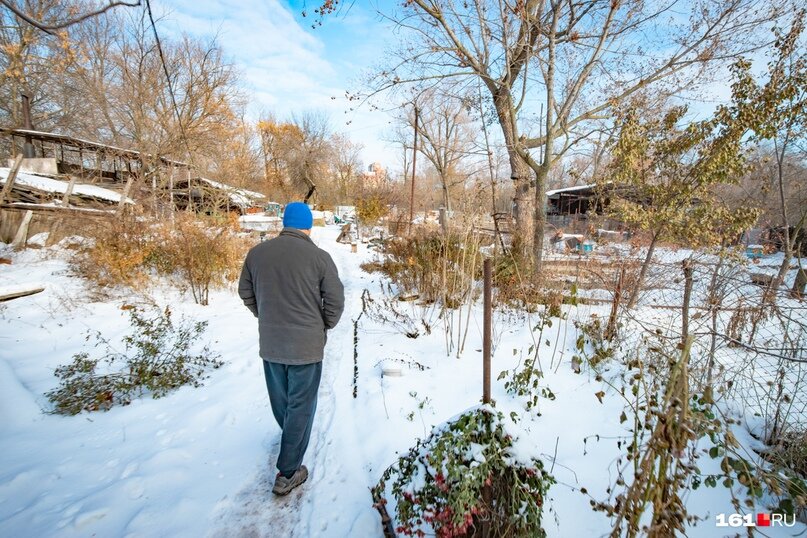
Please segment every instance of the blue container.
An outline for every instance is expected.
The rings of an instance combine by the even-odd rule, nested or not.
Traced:
[[[750,259],[757,259],[762,258],[763,254],[763,247],[760,245],[748,245],[745,252],[746,256]]]
[[[583,242],[581,246],[582,252],[586,253],[590,253],[593,252],[594,248],[594,243],[588,242]]]

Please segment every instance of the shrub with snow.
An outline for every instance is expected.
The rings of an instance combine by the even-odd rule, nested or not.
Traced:
[[[191,347],[206,329],[206,322],[189,322],[183,318],[178,325],[174,323],[168,308],[149,319],[136,308],[128,307],[132,332],[123,338],[124,351],[119,353],[101,333],[95,333],[96,347],[103,345],[105,349],[101,356],[93,357],[87,351],[74,355],[72,363],[58,367],[55,372],[61,386],[45,394],[53,405],[53,412],[57,414],[74,415],[84,411],[108,410],[115,405],[127,405],[134,398],[147,394],[158,398],[183,385],[199,386],[208,368],[218,368],[223,364],[217,355],[205,347],[197,354],[191,353]]]
[[[397,530],[400,534],[423,536],[432,529],[438,537],[475,535],[484,520],[490,523],[490,536],[523,536],[540,537],[545,535],[541,522],[544,498],[554,479],[543,470],[543,464],[531,455],[533,448],[520,445],[516,425],[491,406],[483,406],[464,413],[451,421],[435,428],[426,440],[419,440],[411,450],[385,471],[380,482],[374,489],[374,498],[382,505],[388,504],[385,495],[388,481],[392,479],[391,491],[396,507]],[[482,490],[487,486],[491,493],[487,502]]]

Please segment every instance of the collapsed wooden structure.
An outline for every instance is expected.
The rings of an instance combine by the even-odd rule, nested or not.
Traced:
[[[203,177],[197,176],[175,180],[173,188],[173,205],[179,209],[189,209],[202,213],[209,213],[213,212],[224,213],[232,212],[242,215],[254,211],[262,211],[267,197],[261,193],[235,187]]]
[[[191,166],[184,162],[70,136],[27,129],[0,128],[0,155],[12,158],[24,147],[35,156],[18,163],[18,172],[12,173],[13,163],[0,163],[0,185],[2,189],[0,200],[0,240],[8,242],[18,235],[23,223],[31,223],[32,232],[52,230],[55,213],[61,221],[63,216],[81,213],[85,216],[115,215],[134,205],[145,204],[152,211],[164,215],[176,210],[186,209],[206,213],[229,212],[244,213],[254,206],[261,207],[266,198],[260,193],[240,189],[208,179],[192,176]]]
[[[3,153],[11,157],[17,154],[24,145],[31,144],[35,158],[25,160],[23,170],[59,181],[66,181],[76,185],[91,185],[118,193],[124,199],[142,199],[144,193],[134,193],[135,183],[151,174],[153,180],[151,186],[139,185],[152,190],[152,199],[156,194],[157,183],[156,175],[171,177],[181,174],[189,175],[189,167],[186,163],[118,147],[60,134],[22,129],[0,128],[0,135],[4,135],[2,141]],[[79,189],[68,197],[63,207],[84,205],[85,199]],[[21,184],[3,203],[23,201],[27,196]],[[41,200],[41,196],[34,193],[33,197]],[[118,204],[116,209],[121,209],[123,204]]]

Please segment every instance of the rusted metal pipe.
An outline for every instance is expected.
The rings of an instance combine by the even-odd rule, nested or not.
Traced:
[[[483,286],[484,291],[483,306],[484,313],[483,320],[483,403],[488,404],[491,400],[490,394],[491,354],[492,311],[492,260],[488,258],[483,261],[483,273],[484,277]]]

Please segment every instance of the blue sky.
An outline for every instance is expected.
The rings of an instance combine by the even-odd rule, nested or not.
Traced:
[[[398,157],[395,149],[382,140],[388,130],[389,117],[385,113],[362,109],[357,112],[349,112],[350,105],[344,97],[346,90],[358,89],[363,73],[379,63],[387,46],[386,41],[391,33],[380,20],[367,2],[355,2],[351,7],[327,18],[322,25],[312,29],[316,1],[246,0],[163,0],[153,2],[154,9],[167,14],[158,23],[158,29],[168,35],[184,32],[200,37],[217,35],[225,53],[241,72],[241,84],[250,99],[249,116],[256,119],[262,111],[272,111],[280,120],[307,110],[322,111],[329,115],[332,130],[346,133],[355,141],[364,145],[363,158],[366,163],[380,161],[386,166],[395,167]],[[307,11],[307,17],[302,16],[303,9]]]
[[[400,168],[400,150],[383,140],[391,135],[390,115],[365,106],[356,111],[350,111],[351,104],[345,98],[346,90],[360,90],[363,75],[383,62],[385,53],[399,37],[396,31],[378,16],[373,6],[380,5],[387,9],[392,6],[391,0],[346,0],[338,13],[329,15],[321,26],[312,27],[315,21],[314,9],[321,3],[316,0],[152,0],[157,13],[167,13],[158,23],[159,32],[175,36],[182,32],[201,37],[217,36],[225,52],[241,73],[241,85],[250,100],[249,116],[257,120],[262,112],[272,112],[281,120],[289,118],[292,113],[320,110],[328,115],[332,130],[348,134],[351,139],[363,145],[362,158],[366,164],[377,161],[394,170]],[[719,76],[715,82],[707,82],[704,94],[687,100],[693,114],[701,117],[711,114],[717,102],[729,97],[727,70]]]

